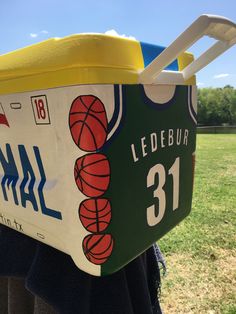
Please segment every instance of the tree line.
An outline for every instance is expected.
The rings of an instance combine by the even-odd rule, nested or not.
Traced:
[[[236,89],[229,85],[224,86],[226,87],[220,88],[202,88],[198,90],[198,125],[210,125],[208,126],[216,125],[214,126],[221,125],[236,125]]]

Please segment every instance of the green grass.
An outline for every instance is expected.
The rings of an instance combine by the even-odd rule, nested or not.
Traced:
[[[197,136],[197,153],[193,204],[191,214],[179,226],[162,238],[159,244],[166,258],[169,270],[167,276],[163,278],[162,303],[165,313],[207,313],[211,314],[222,313],[226,314],[236,313],[236,239],[235,235],[236,227],[236,135],[231,134],[225,135],[208,135],[202,134]]]

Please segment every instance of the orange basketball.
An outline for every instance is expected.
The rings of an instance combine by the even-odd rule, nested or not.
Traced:
[[[112,252],[114,244],[114,240],[110,234],[93,234],[86,236],[83,241],[83,249],[84,253],[88,260],[94,264],[99,265],[105,263],[110,256]]]
[[[80,204],[79,211],[79,216],[82,223],[85,228],[89,231],[93,233],[98,233],[104,231],[108,226],[111,220],[111,207],[110,202],[106,199],[88,199],[84,201]]]
[[[99,98],[93,95],[81,95],[74,100],[71,106],[69,117],[69,124],[72,137],[76,145],[80,148],[85,151],[95,151],[101,148],[105,142],[107,137],[107,128],[108,124],[107,117],[104,105]]]
[[[76,160],[74,170],[74,175],[77,186],[82,193],[89,197],[98,197],[102,195],[107,190],[110,180],[110,167],[109,162],[106,156],[102,154],[96,153],[94,154],[89,154],[82,157]]]

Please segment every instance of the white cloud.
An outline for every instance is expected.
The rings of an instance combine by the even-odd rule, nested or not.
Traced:
[[[43,30],[38,33],[30,33],[30,37],[32,38],[36,38],[41,35],[44,34],[45,35],[49,33],[47,30]]]
[[[33,38],[39,37],[38,36],[38,34],[34,33],[30,33],[30,37]]]
[[[110,35],[116,37],[128,38],[131,39],[136,40],[136,38],[132,36],[128,36],[124,34],[120,35],[122,34],[118,34],[116,30],[112,29],[111,30],[107,30],[105,33],[106,35]]]
[[[214,77],[212,78],[216,79],[228,77],[230,75],[227,73],[221,73],[223,74],[214,75]]]
[[[206,84],[202,82],[198,82],[197,85],[199,87],[204,85]]]

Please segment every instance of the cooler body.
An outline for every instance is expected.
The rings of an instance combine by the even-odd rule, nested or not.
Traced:
[[[0,146],[0,223],[54,247],[70,255],[79,268],[91,274],[99,276],[115,272],[141,253],[175,226],[189,214],[192,200],[194,159],[196,140],[196,87],[194,78],[184,84],[163,82],[156,84],[139,84],[137,73],[149,64],[164,49],[160,47],[107,36],[88,36],[78,35],[59,41],[44,43],[38,46],[38,55],[34,54],[35,46],[16,51],[15,56],[7,55],[0,57],[0,64],[6,64],[0,74],[1,85],[0,96],[0,127],[1,131]],[[167,70],[178,71],[193,60],[191,54],[183,54],[180,58],[171,63]],[[63,52],[61,56],[50,55],[53,44]],[[92,44],[98,53],[87,56],[79,47],[84,46],[84,52],[89,51]],[[109,52],[102,59],[96,59],[100,52],[106,52],[109,47]],[[121,60],[117,60],[116,55],[118,46]],[[63,48],[69,54],[64,58]]]

